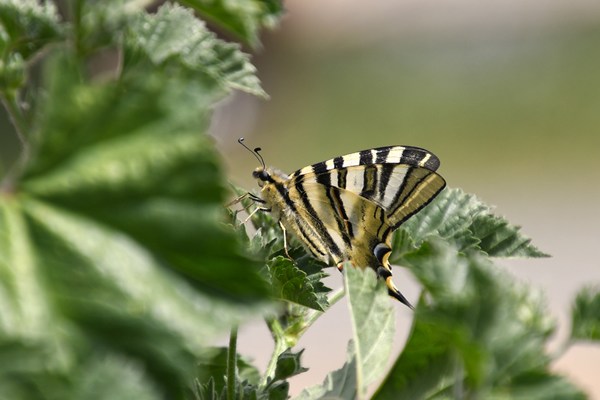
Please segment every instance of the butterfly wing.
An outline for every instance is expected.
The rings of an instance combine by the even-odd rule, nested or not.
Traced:
[[[293,181],[302,176],[305,182],[316,182],[326,186],[333,186],[348,190],[376,203],[385,210],[389,223],[393,230],[397,229],[401,224],[428,204],[445,186],[445,180],[434,171],[440,166],[439,160],[436,156],[424,149],[407,146],[388,146],[345,155],[306,167],[293,173],[290,177]]]
[[[384,209],[377,204],[351,191],[333,186],[326,186],[310,180],[304,181],[304,177],[297,177],[288,189],[290,198],[300,205],[297,209],[303,217],[303,221],[315,235],[310,238],[312,242],[322,243],[322,248],[327,248],[334,262],[338,265],[344,261],[349,261],[357,267],[369,267],[374,269],[385,281],[391,295],[410,307],[411,305],[395,286],[391,279],[391,267],[388,261],[391,250],[391,234],[393,230],[389,223]],[[310,249],[312,244],[307,244]],[[291,223],[296,224],[297,220]]]

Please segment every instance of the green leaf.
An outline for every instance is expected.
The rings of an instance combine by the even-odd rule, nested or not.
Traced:
[[[49,43],[59,40],[62,36],[63,28],[60,24],[58,14],[53,2],[39,2],[35,0],[3,0],[0,4],[0,54],[19,54],[23,59],[27,60]]]
[[[462,190],[454,188],[446,188],[426,207],[401,226],[410,234],[410,236],[417,247],[430,236],[438,236],[448,240],[459,237],[461,233],[467,230],[476,216],[489,212],[490,208],[479,200],[476,196],[464,193]]]
[[[221,394],[225,390],[227,370],[227,361],[228,349],[224,347],[210,349],[205,349],[206,355],[201,357],[198,363],[198,373],[195,380],[201,385],[207,384],[212,381],[216,392]],[[245,358],[237,353],[237,375],[240,381],[253,385],[258,385],[260,377],[259,371]]]
[[[83,60],[90,56],[107,49],[112,49],[122,45],[123,33],[136,16],[145,12],[145,8],[152,5],[152,0],[144,0],[128,1],[118,0],[86,1],[78,0],[67,3],[69,15],[72,20],[72,28],[68,32],[73,36],[69,38],[75,45],[75,56]]]
[[[279,0],[218,0],[214,1],[206,0],[179,0],[179,2],[192,7],[202,15],[218,24],[248,43],[255,48],[259,45],[259,31],[262,27],[273,28],[283,13],[282,2]]]
[[[375,272],[369,268],[363,269],[354,268],[349,265],[345,268],[345,278],[346,294],[348,301],[353,330],[353,344],[355,349],[358,397],[364,399],[369,384],[379,378],[385,371],[392,347],[394,332],[394,315],[393,304],[382,281],[378,281]]]
[[[115,356],[103,354],[91,359],[78,373],[74,378],[75,384],[71,398],[73,399],[108,400],[114,399],[115,393],[119,393],[122,398],[145,400],[158,400],[163,398],[159,390],[154,386],[152,381],[145,374],[143,365]],[[107,386],[107,382],[112,383]]]
[[[210,378],[208,382],[202,385],[197,379],[194,383],[193,389],[194,399],[197,400],[219,400],[226,397],[226,395],[223,391],[219,391],[216,389],[214,379]]]
[[[572,317],[571,338],[575,340],[583,340],[600,341],[600,288],[591,286],[583,289],[578,293],[572,307]]]
[[[26,64],[29,59],[50,43],[60,40],[62,36],[62,28],[59,23],[56,9],[53,3],[49,2],[40,3],[35,0],[5,0],[0,3],[0,93],[4,93],[6,97],[11,98],[15,96],[16,91],[23,87],[26,81]]]
[[[43,85],[45,92],[36,102],[31,156],[19,181],[0,192],[0,367],[0,393],[10,398],[82,398],[100,384],[112,398],[152,398],[156,392],[162,397],[182,398],[194,377],[196,361],[215,336],[244,321],[270,311],[270,289],[260,272],[261,264],[246,257],[236,235],[225,227],[223,204],[225,200],[224,177],[212,142],[203,134],[209,122],[210,108],[230,88],[210,76],[195,80],[183,66],[173,62],[168,69],[130,69],[127,75],[113,81],[88,81],[79,61],[69,48],[56,50],[44,63]],[[86,380],[77,378],[79,370],[95,373]],[[113,384],[112,368],[124,382]]]
[[[206,96],[205,92],[196,92],[197,88],[175,80],[167,84],[152,81],[132,82],[124,87],[118,84],[107,84],[99,87],[68,81],[70,64],[60,63],[52,68],[58,75],[52,76],[50,98],[61,97],[61,103],[49,102],[39,126],[43,127],[36,148],[38,157],[31,163],[22,186],[29,193],[43,200],[98,221],[126,234],[145,246],[176,272],[192,280],[195,286],[205,291],[227,296],[233,301],[243,303],[264,297],[268,290],[258,271],[259,266],[243,257],[231,234],[222,227],[223,180],[211,142],[197,130],[207,124],[207,110],[188,110],[181,106],[192,99]],[[240,270],[240,265],[245,263],[249,266]]]
[[[145,14],[141,15],[129,24],[129,30],[125,37],[123,74],[127,76],[145,66],[153,70],[159,68],[169,73],[178,73],[198,79],[208,79],[215,82],[226,90],[237,89],[253,94],[266,97],[255,74],[256,69],[249,61],[249,56],[241,52],[239,45],[225,42],[216,38],[216,35],[208,30],[202,21],[196,19],[190,10],[175,5],[167,4],[160,7],[157,13],[153,15]]]
[[[323,383],[305,389],[293,400],[346,400],[355,399],[357,395],[357,383],[356,379],[357,375],[356,370],[357,370],[356,359],[352,354],[354,346],[350,343],[348,347],[348,360],[343,367],[328,374]]]
[[[278,356],[277,362],[274,376],[272,380],[275,381],[282,381],[299,374],[307,371],[307,368],[302,367],[301,362],[301,357],[304,350],[302,350],[297,353],[293,353],[290,348],[288,349]]]
[[[478,216],[474,219],[469,229],[475,237],[479,240],[478,247],[492,257],[548,257],[548,255],[542,252],[532,245],[530,239],[519,232],[520,227],[511,225],[505,218],[486,214]]]
[[[490,393],[490,398],[497,400],[552,400],[556,399],[573,400],[584,400],[588,398],[584,393],[565,378],[553,374],[546,371],[533,371],[513,378],[510,387],[500,387]]]
[[[270,261],[268,265],[274,296],[279,299],[288,301],[323,312],[327,306],[326,296],[322,294],[318,295],[312,281],[307,275],[307,273],[298,268],[291,260],[282,256],[278,256]]]
[[[479,200],[476,196],[464,193],[461,189],[444,189],[433,202],[406,222],[396,234],[393,247],[396,251],[392,255],[392,262],[402,262],[402,256],[419,247],[425,241],[435,237],[440,237],[449,242],[463,252],[482,251],[491,256],[500,257],[543,257],[548,256],[530,243],[530,239],[520,233],[519,227],[511,225],[505,218],[492,215],[490,207]]]
[[[517,283],[497,269],[480,253],[461,254],[452,246],[437,239],[423,244],[419,250],[406,255],[405,260],[426,291],[418,305],[413,328],[405,348],[374,397],[375,400],[390,399],[435,398],[463,393],[464,398],[476,393],[483,398],[490,397],[489,393],[510,393],[517,390],[536,390],[531,386],[516,387],[520,378],[549,370],[550,359],[545,352],[546,342],[553,330],[554,323],[547,315],[543,301],[536,292]]]

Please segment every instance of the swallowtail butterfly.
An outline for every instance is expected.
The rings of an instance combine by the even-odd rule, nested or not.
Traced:
[[[408,146],[391,146],[369,149],[338,157],[302,168],[289,175],[266,166],[258,148],[251,150],[243,144],[243,137],[238,141],[256,156],[262,164],[252,174],[261,188],[260,197],[250,194],[251,199],[263,205],[257,210],[270,211],[278,221],[284,232],[291,231],[315,257],[327,263],[333,261],[341,271],[344,262],[348,261],[356,267],[374,269],[379,277],[385,281],[390,295],[411,308],[411,304],[394,285],[389,261],[393,232],[403,223],[432,201],[445,187],[445,180],[435,172],[441,163],[437,157],[425,149]]]

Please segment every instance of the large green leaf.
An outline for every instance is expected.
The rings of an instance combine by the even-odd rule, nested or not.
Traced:
[[[540,390],[539,383],[545,380],[550,384],[557,384],[556,391],[569,394],[566,398],[580,398],[581,393],[566,381],[555,378],[549,373],[550,359],[545,352],[546,342],[553,330],[554,323],[547,315],[544,304],[538,293],[515,282],[495,267],[479,253],[462,254],[452,246],[438,239],[423,244],[419,250],[405,256],[405,260],[424,287],[425,292],[418,305],[413,328],[405,348],[373,399],[447,398],[452,396],[467,397],[475,395],[485,399],[503,395],[508,396],[526,393],[537,393],[538,398],[549,399],[554,398],[551,391]]]
[[[375,272],[370,269],[358,269],[348,265],[345,269],[345,284],[353,331],[353,344],[355,348],[358,398],[364,398],[369,384],[375,381],[384,373],[392,348],[394,333],[394,306],[382,281],[378,281]]]
[[[600,288],[596,287],[586,287],[580,291],[577,295],[572,308],[572,317],[571,338],[577,340],[583,340],[600,341]]]
[[[141,66],[145,64],[153,69],[159,68],[171,71],[174,67],[187,75],[196,79],[206,77],[227,89],[239,89],[255,95],[266,96],[255,73],[256,69],[249,61],[249,56],[241,52],[238,45],[217,39],[215,34],[208,30],[203,23],[195,18],[191,11],[175,5],[163,5],[155,15],[141,15],[129,24],[129,34],[126,35],[124,57],[124,72],[126,76],[132,71],[138,71]]]
[[[196,362],[215,335],[267,310],[272,293],[260,271],[260,263],[245,256],[235,234],[224,224],[225,181],[211,140],[205,134],[212,105],[234,87],[236,71],[247,77],[247,59],[233,47],[198,66],[183,58],[184,51],[170,43],[169,63],[131,65],[117,80],[88,80],[80,59],[83,55],[71,47],[58,49],[44,61],[43,94],[35,103],[31,152],[21,176],[2,186],[0,194],[0,307],[0,394],[9,398],[88,398],[95,392],[98,398],[182,398],[196,373]],[[178,7],[168,6],[146,22],[173,24],[172,16],[181,16],[181,28],[191,30],[205,28]],[[139,42],[147,32],[132,25],[125,31],[111,33],[124,39],[126,54],[131,43]],[[206,37],[206,45],[223,48],[214,37]],[[125,381],[111,386],[116,374]],[[81,377],[86,370],[95,377]],[[198,76],[191,75],[192,65]],[[227,71],[220,75],[210,71]]]
[[[55,5],[51,2],[45,2],[41,3],[35,0],[3,0],[0,4],[0,54],[5,55],[12,52],[20,54],[24,59],[28,59],[38,51],[49,43],[61,39],[63,28],[59,23],[59,18]]]
[[[297,396],[293,400],[351,400],[356,398],[357,394],[357,385],[356,360],[353,355],[353,347],[350,342],[348,353],[348,361],[339,369],[329,373],[322,384],[313,386],[305,389]]]
[[[402,259],[402,255],[413,250],[432,237],[440,237],[447,241],[452,243],[463,252],[482,251],[493,257],[541,257],[548,256],[531,244],[531,240],[522,234],[519,227],[510,224],[505,218],[496,216],[491,213],[491,207],[480,201],[476,196],[465,193],[459,189],[444,189],[434,201],[406,222],[396,234],[393,247],[396,251],[392,255],[392,262],[398,262]]]
[[[207,109],[186,110],[190,97],[210,96],[210,87],[204,89],[173,79],[168,84],[150,81],[93,86],[67,81],[69,66],[60,64],[53,69],[61,74],[53,79],[49,97],[61,97],[62,103],[50,102],[42,120],[37,147],[38,157],[32,162],[22,186],[29,193],[43,200],[101,222],[126,233],[143,245],[175,271],[191,279],[195,286],[239,302],[262,297],[267,291],[263,279],[259,276],[257,265],[243,269],[244,279],[240,279],[240,264],[248,262],[241,255],[230,233],[224,230],[220,224],[224,191],[216,157],[209,140],[197,131],[207,124]]]
[[[53,3],[49,2],[40,3],[35,0],[2,0],[0,4],[0,93],[12,99],[15,94],[26,82],[26,62],[48,44],[60,40],[63,34],[63,28],[59,23],[58,13]]]

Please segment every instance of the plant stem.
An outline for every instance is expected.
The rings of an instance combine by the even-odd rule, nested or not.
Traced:
[[[322,311],[314,311],[307,317],[304,326],[305,326],[299,335],[299,336],[319,318],[323,313]],[[328,299],[329,307],[333,306],[335,304],[344,297],[345,291],[343,287],[332,294]]]
[[[235,400],[235,395],[237,368],[237,326],[231,329],[229,342],[227,364],[227,400]]]
[[[277,361],[281,353],[283,353],[288,347],[285,338],[284,332],[282,327],[278,320],[274,318],[274,319],[267,320],[267,324],[272,334],[275,344],[273,352],[265,373],[262,380],[261,385],[265,388],[270,385],[269,378],[275,375],[275,371],[277,366]]]
[[[0,98],[8,114],[16,134],[21,145],[21,153],[18,158],[11,167],[0,184],[0,191],[11,191],[15,180],[25,166],[30,156],[30,151],[29,144],[25,135],[26,127],[26,122],[22,111],[18,102],[18,94],[16,93],[11,94],[6,93]]]

